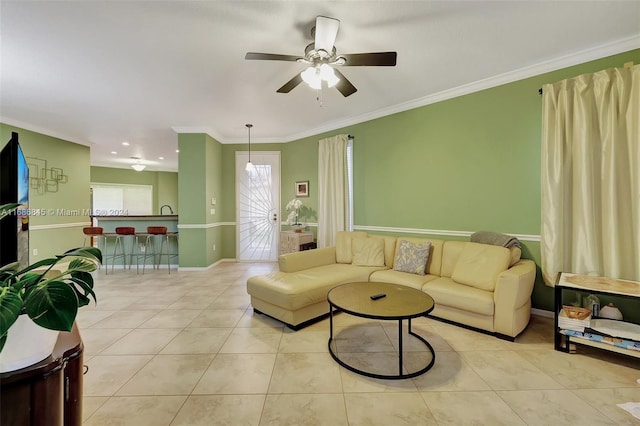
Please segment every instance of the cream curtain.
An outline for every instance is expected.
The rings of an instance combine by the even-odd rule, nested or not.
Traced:
[[[640,64],[632,67],[610,69],[543,86],[542,157],[542,185],[541,258],[544,280],[549,285],[554,284],[558,271],[634,280],[640,279]]]
[[[317,239],[318,247],[327,247],[335,245],[336,231],[345,230],[348,218],[348,186],[347,163],[347,149],[348,135],[338,135],[337,136],[325,139],[319,140],[318,195],[318,224]]]

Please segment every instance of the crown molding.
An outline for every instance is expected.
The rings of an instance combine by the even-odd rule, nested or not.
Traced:
[[[413,109],[454,98],[550,72],[640,48],[640,33],[633,36],[566,55],[473,82],[388,107],[345,119],[332,121],[317,127],[294,134],[277,137],[252,140],[252,143],[286,143],[331,131]],[[198,127],[171,127],[178,133],[206,133],[223,144],[234,144],[247,142],[236,138],[226,138],[214,132],[210,128]]]
[[[286,143],[387,116],[454,98],[535,76],[632,50],[640,48],[640,33],[633,36],[552,59],[456,87],[364,114],[340,120],[331,121],[320,126],[297,133],[278,137],[252,139],[252,143]],[[0,122],[9,125],[61,139],[70,142],[86,146],[93,146],[93,143],[43,127],[15,120],[10,117],[0,116]],[[222,144],[236,144],[245,143],[243,139],[226,137],[210,127],[204,126],[170,126],[175,133],[201,133],[206,134]]]
[[[372,120],[394,114],[454,98],[550,72],[640,48],[640,34],[634,36],[570,54],[487,78],[429,95],[357,116],[342,120],[334,121],[307,131],[281,138],[286,142],[292,141]]]
[[[224,138],[218,133],[213,129],[209,127],[197,126],[171,126],[171,129],[175,132],[179,134],[195,134],[193,133],[202,134],[206,134],[221,143]]]
[[[47,128],[27,123],[4,116],[0,116],[0,122],[7,125],[17,127],[26,130],[38,133],[63,140],[67,142],[70,142],[85,146],[90,146],[94,145],[93,143],[86,141],[79,140],[78,138],[67,135]]]

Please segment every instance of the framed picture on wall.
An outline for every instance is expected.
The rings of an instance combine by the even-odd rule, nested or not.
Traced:
[[[296,196],[299,197],[308,197],[309,195],[309,181],[300,181],[295,183],[295,188]]]

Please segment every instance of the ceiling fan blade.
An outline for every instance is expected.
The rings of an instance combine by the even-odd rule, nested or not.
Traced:
[[[268,60],[285,61],[289,61],[296,62],[301,57],[292,55],[272,54],[264,53],[248,52],[245,56],[245,60]]]
[[[340,21],[337,19],[321,16],[316,17],[315,36],[315,42],[314,47],[316,51],[321,49],[331,54],[339,28]]]
[[[298,73],[290,80],[277,90],[277,93],[288,93],[297,86],[303,81],[301,75]]]
[[[397,52],[375,52],[371,53],[349,54],[339,55],[345,58],[346,62],[342,66],[396,66]]]
[[[356,92],[357,90],[355,86],[338,70],[334,68],[335,74],[341,79],[335,86],[338,91],[345,97],[347,97]]]

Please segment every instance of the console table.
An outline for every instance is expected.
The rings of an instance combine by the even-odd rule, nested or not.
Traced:
[[[554,289],[555,293],[555,311],[554,346],[557,351],[570,352],[570,343],[576,343],[611,351],[634,357],[640,358],[640,351],[628,349],[589,339],[583,336],[570,336],[566,331],[561,329],[559,325],[558,317],[563,308],[563,290],[569,290],[599,294],[606,294],[635,299],[638,303],[640,309],[640,282],[600,277],[563,273],[559,273]]]
[[[22,369],[0,374],[0,426],[78,426],[82,424],[83,360],[83,344],[77,327],[74,323],[73,331],[60,333],[52,354],[47,358],[31,366]]]
[[[301,251],[310,248],[315,244],[313,240],[313,234],[309,232],[282,231],[280,234],[280,247],[279,254],[283,254]]]

